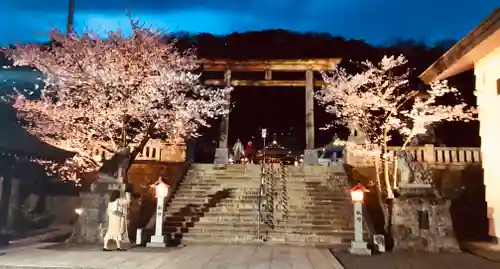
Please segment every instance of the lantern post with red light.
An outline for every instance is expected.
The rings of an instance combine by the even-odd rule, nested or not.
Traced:
[[[148,247],[165,247],[165,239],[163,233],[163,227],[164,205],[164,201],[168,194],[169,190],[169,185],[164,183],[161,176],[156,183],[150,186],[155,188],[155,194],[157,198],[156,219],[155,230],[155,234],[151,238],[150,242],[146,243]]]
[[[363,209],[362,205],[364,200],[364,193],[369,191],[360,183],[349,190],[354,207],[354,239],[351,243],[349,250],[350,253],[356,255],[371,255],[371,250],[367,248],[367,243],[363,239]]]

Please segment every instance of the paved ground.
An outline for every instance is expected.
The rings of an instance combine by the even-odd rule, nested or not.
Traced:
[[[335,255],[345,268],[346,269],[500,269],[500,263],[493,261],[467,253],[448,253],[438,254],[411,252],[402,252],[386,253],[382,255],[377,255],[366,257],[353,256],[344,251],[334,251]]]
[[[88,247],[43,249],[31,247],[20,248],[5,251],[5,255],[0,256],[0,269],[13,268],[90,268],[95,269],[99,268],[112,269],[118,268],[125,269],[132,268],[161,269],[344,269],[327,249],[302,248],[282,246],[219,245],[194,245],[180,248],[158,249],[136,248],[126,252],[101,252],[97,246]]]
[[[495,261],[499,263],[499,267],[500,265],[500,244],[487,243],[483,242],[473,242],[465,244],[464,245],[468,250],[469,251],[475,255],[491,261]]]

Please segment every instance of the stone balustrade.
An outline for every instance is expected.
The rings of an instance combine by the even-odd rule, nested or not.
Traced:
[[[182,162],[185,160],[186,148],[185,144],[176,144],[168,143],[158,139],[150,139],[141,153],[139,153],[135,160],[138,161],[142,160],[146,160],[166,162]],[[99,156],[106,159],[110,159],[114,153],[101,149],[95,149],[93,156]],[[132,152],[134,149],[134,144],[131,147]]]
[[[426,145],[422,146],[410,146],[404,149],[412,155],[415,161],[432,165],[456,165],[479,164],[481,163],[481,152],[479,147],[436,147],[433,145]],[[373,165],[373,160],[356,156],[346,151],[346,163],[352,165]],[[394,160],[395,153],[401,149],[401,147],[388,147],[390,160]]]

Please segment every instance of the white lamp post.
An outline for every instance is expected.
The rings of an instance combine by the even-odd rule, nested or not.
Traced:
[[[163,235],[163,225],[164,203],[165,198],[168,194],[169,186],[162,181],[161,176],[153,186],[155,187],[155,191],[157,199],[156,219],[155,230],[155,234],[151,238],[150,242],[147,243],[147,247],[165,247],[165,239]]]
[[[363,239],[363,210],[362,206],[364,198],[364,193],[367,191],[361,183],[359,183],[350,190],[351,197],[354,207],[354,239],[351,243],[349,250],[350,253],[356,255],[371,255],[371,250],[367,248],[367,243]]]

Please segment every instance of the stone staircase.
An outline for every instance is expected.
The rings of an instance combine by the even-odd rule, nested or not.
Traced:
[[[193,241],[200,242],[242,242],[257,241],[258,205],[258,197],[260,182],[260,165],[238,165],[218,166],[210,164],[193,164],[186,177],[166,208],[164,231],[168,238],[173,239],[174,244],[179,242],[185,244]]]
[[[345,173],[341,166],[321,167],[322,166],[308,167],[280,166],[266,167],[266,182],[266,186],[262,200],[262,213],[259,225],[259,193],[261,169],[260,165],[240,165],[216,166],[209,164],[194,164],[191,169],[166,208],[164,232],[171,243],[210,242],[245,243],[256,242],[282,243],[294,245],[314,245],[329,246],[341,244],[353,238],[353,211],[349,196],[345,191],[347,184]]]
[[[334,165],[329,167],[318,166],[302,167],[286,166],[285,168],[288,202],[286,206],[288,211],[285,219],[276,219],[276,225],[269,232],[269,241],[279,242],[297,245],[323,245],[328,246],[342,244],[353,239],[353,208],[349,196],[345,191],[348,187],[346,176],[341,166]],[[279,216],[282,214],[274,214]]]

